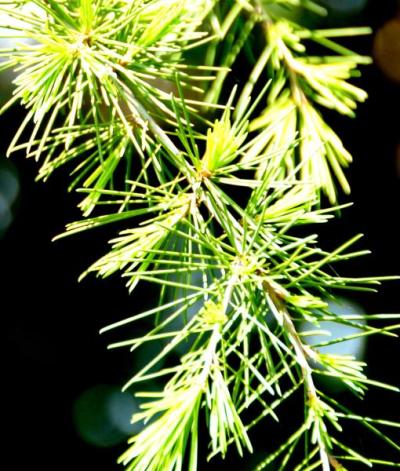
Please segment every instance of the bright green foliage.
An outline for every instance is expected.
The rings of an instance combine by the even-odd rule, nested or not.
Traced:
[[[330,311],[327,300],[334,298],[337,290],[374,290],[379,281],[375,276],[355,279],[339,275],[335,264],[368,253],[351,247],[361,238],[357,236],[330,252],[320,249],[316,233],[299,236],[298,226],[325,223],[346,205],[337,205],[337,182],[347,194],[350,190],[343,169],[352,159],[321,113],[326,107],[353,118],[357,104],[365,100],[367,94],[349,82],[358,65],[369,61],[342,46],[332,38],[367,33],[367,28],[311,30],[286,18],[285,13],[304,7],[319,15],[325,12],[316,1],[206,0],[67,0],[61,1],[37,0],[35,14],[29,10],[25,1],[2,2],[1,10],[19,22],[13,34],[31,41],[1,52],[2,67],[16,70],[14,98],[3,109],[19,101],[28,111],[9,151],[25,150],[28,156],[42,161],[38,178],[48,179],[52,172],[65,164],[72,172],[71,187],[83,191],[82,220],[69,224],[65,236],[116,222],[122,229],[111,241],[109,251],[86,270],[105,278],[119,271],[131,291],[143,280],[160,288],[157,306],[107,327],[105,331],[147,319],[154,327],[143,336],[110,345],[135,350],[149,342],[158,342],[162,350],[130,378],[124,389],[161,378],[165,385],[162,391],[137,393],[148,400],[133,420],[147,424],[133,439],[120,460],[131,471],[197,470],[199,459],[199,423],[205,418],[209,433],[209,459],[218,454],[224,457],[233,443],[241,456],[253,451],[251,429],[258,424],[279,419],[279,406],[303,390],[303,420],[288,430],[289,438],[255,468],[261,470],[271,464],[281,471],[344,470],[346,461],[400,467],[399,463],[370,458],[342,443],[339,438],[347,420],[355,420],[399,452],[400,447],[380,427],[400,428],[400,424],[356,415],[323,389],[317,379],[322,375],[336,378],[361,399],[370,385],[398,392],[398,388],[366,377],[365,364],[350,356],[322,353],[307,344],[307,335],[298,328],[301,322],[310,322],[317,332],[325,320],[358,328],[357,333],[343,339],[379,334],[392,337],[398,325],[376,328],[365,321],[400,318],[395,315],[339,316]],[[246,74],[242,85],[231,88],[229,68],[238,68]],[[163,360],[176,351],[184,352],[177,364],[163,368]],[[327,50],[327,56],[310,56],[311,42]],[[319,346],[338,342],[329,338]],[[28,129],[33,131],[23,144]]]
[[[6,58],[1,68],[15,68],[18,72],[14,97],[4,108],[19,100],[27,109],[27,115],[9,148],[9,152],[23,148],[29,157],[44,160],[39,176],[45,178],[57,167],[85,154],[85,160],[77,165],[75,182],[90,187],[94,184],[100,188],[108,187],[119,162],[123,158],[130,162],[132,151],[144,160],[144,151],[152,139],[148,135],[147,111],[163,120],[174,120],[174,113],[171,109],[170,89],[174,86],[183,51],[201,41],[205,34],[197,30],[211,3],[206,1],[188,3],[177,0],[150,2],[126,2],[113,0],[52,2],[39,0],[34,2],[39,8],[33,13],[23,13],[26,1],[10,2],[0,10],[23,22],[20,35],[34,41],[16,49],[3,51],[1,55]],[[31,121],[35,123],[28,143],[17,145],[21,135]],[[82,205],[87,215],[92,209],[95,202],[90,199]],[[184,84],[186,73],[184,67],[180,72]],[[197,90],[193,82],[188,89]],[[86,136],[85,142],[80,139],[83,132]],[[142,106],[147,112],[143,115]]]

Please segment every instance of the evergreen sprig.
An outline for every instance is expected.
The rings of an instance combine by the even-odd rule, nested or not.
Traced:
[[[137,396],[147,399],[133,421],[147,424],[119,460],[130,470],[197,470],[199,457],[199,426],[204,417],[209,433],[209,459],[217,455],[224,457],[233,443],[240,455],[252,451],[251,429],[263,420],[279,420],[279,408],[287,399],[303,390],[303,417],[285,440],[256,467],[261,470],[273,463],[276,470],[345,470],[345,462],[400,467],[400,463],[367,456],[340,441],[347,420],[356,421],[398,452],[400,447],[382,428],[400,428],[400,424],[358,415],[326,391],[317,379],[325,375],[342,383],[361,399],[369,386],[400,392],[398,388],[367,377],[364,363],[351,356],[322,353],[318,347],[371,335],[396,336],[397,324],[373,327],[373,321],[400,319],[400,315],[337,315],[328,307],[338,290],[374,290],[382,279],[368,277],[355,279],[337,274],[335,264],[368,253],[353,247],[361,237],[357,236],[329,252],[320,248],[316,233],[299,231],[300,226],[325,223],[347,205],[338,205],[337,185],[350,192],[343,169],[352,159],[322,114],[324,107],[352,117],[357,103],[365,100],[367,94],[348,80],[358,74],[357,66],[370,60],[343,47],[335,38],[368,33],[368,28],[313,30],[291,21],[285,13],[301,7],[322,15],[324,11],[315,1],[215,0],[63,0],[2,1],[0,10],[15,21],[9,36],[25,39],[13,48],[1,50],[2,68],[16,71],[14,96],[1,111],[20,101],[27,114],[8,151],[24,150],[27,156],[42,161],[38,178],[46,179],[62,165],[71,168],[71,187],[83,192],[82,219],[68,225],[65,236],[115,223],[123,228],[110,242],[110,250],[85,271],[105,278],[119,271],[131,292],[141,281],[152,282],[159,291],[158,305],[107,327],[104,331],[146,320],[154,325],[146,334],[112,344],[110,348],[129,347],[131,352],[151,341],[161,344],[160,352],[129,379],[124,389],[156,379],[164,381],[164,388],[157,392],[142,391]],[[306,339],[328,321],[358,329],[351,335],[312,346]],[[243,83],[232,88],[230,69],[244,63],[250,72]],[[182,351],[180,362],[163,366],[165,358]],[[327,55],[312,56],[313,44],[328,51]],[[301,331],[303,322],[312,324],[314,331]]]

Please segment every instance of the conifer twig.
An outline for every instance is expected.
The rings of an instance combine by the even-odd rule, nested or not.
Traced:
[[[368,28],[313,29],[289,19],[286,13],[305,8],[321,16],[325,10],[314,0],[76,0],[50,1],[0,0],[0,12],[5,15],[5,29],[21,40],[12,48],[0,50],[1,70],[12,69],[16,75],[14,95],[0,113],[20,102],[27,114],[9,147],[9,154],[20,150],[42,163],[37,177],[44,180],[64,165],[71,171],[70,190],[77,189],[84,197],[79,206],[83,218],[68,225],[62,237],[110,225],[118,231],[105,254],[83,272],[105,278],[119,272],[132,292],[143,282],[151,283],[160,297],[155,306],[104,328],[103,333],[132,323],[147,326],[144,335],[117,341],[109,348],[128,348],[133,352],[152,341],[158,344],[160,351],[126,381],[124,391],[156,381],[160,390],[136,392],[145,401],[133,421],[144,425],[119,460],[130,471],[197,471],[203,451],[198,429],[203,416],[208,430],[209,458],[227,455],[233,443],[241,456],[253,451],[252,428],[266,420],[279,421],[280,409],[289,397],[304,390],[304,417],[256,468],[260,470],[272,464],[280,471],[345,470],[345,461],[399,467],[397,462],[367,457],[341,440],[346,421],[355,421],[397,453],[400,447],[383,428],[397,429],[398,422],[363,416],[347,408],[317,381],[320,376],[332,377],[361,399],[371,386],[399,393],[399,388],[367,377],[365,363],[351,356],[326,353],[318,348],[352,339],[381,335],[396,337],[398,314],[338,315],[328,305],[340,290],[374,291],[384,279],[370,276],[354,279],[338,273],[335,264],[368,254],[358,244],[359,234],[329,252],[320,247],[315,228],[327,222],[348,205],[337,203],[350,189],[343,169],[353,160],[338,136],[325,120],[324,108],[354,118],[357,103],[366,100],[366,93],[351,82],[359,66],[370,61],[340,44],[341,37],[368,33]],[[300,327],[307,322],[321,334],[322,322],[351,327],[353,332],[338,339],[327,338],[312,347]],[[311,43],[327,54],[310,55]],[[386,319],[390,325],[373,324]]]

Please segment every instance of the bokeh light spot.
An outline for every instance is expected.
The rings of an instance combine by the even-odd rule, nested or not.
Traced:
[[[12,221],[12,215],[10,209],[10,207],[7,201],[4,197],[4,196],[0,194],[0,235],[8,228]]]
[[[329,332],[329,335],[319,334],[304,335],[304,339],[309,345],[314,346],[325,342],[343,338],[361,333],[361,330],[350,325],[346,325],[339,322],[322,321],[318,330]],[[327,354],[338,355],[347,355],[352,356],[358,360],[362,360],[365,353],[366,343],[366,337],[362,336],[320,347],[316,347],[319,352]],[[329,301],[329,308],[331,312],[339,316],[352,315],[360,315],[364,314],[362,307],[356,303],[346,298],[338,298],[334,301]],[[346,385],[338,379],[331,377],[320,377],[320,381],[332,391],[341,391],[347,389]],[[300,329],[303,334],[309,331],[315,331],[316,327],[312,323],[305,322]],[[365,321],[357,319],[357,324],[365,324]]]
[[[327,7],[334,12],[342,14],[352,14],[361,12],[365,8],[367,4],[367,0],[322,0],[322,4]]]
[[[133,425],[129,422],[133,414],[138,411],[138,404],[134,397],[129,393],[122,393],[117,387],[108,385],[99,385],[85,391],[79,396],[74,405],[74,420],[76,429],[80,437],[86,442],[99,447],[111,447],[125,441],[127,437],[139,431],[141,426]]]
[[[383,73],[390,79],[396,82],[400,82],[400,18],[393,18],[384,24],[375,35],[373,47],[373,53],[376,63]]]
[[[19,183],[18,178],[15,172],[14,172],[9,168],[0,165],[0,193],[8,203],[9,205],[13,204],[19,192]]]
[[[19,182],[18,177],[13,165],[9,162],[4,160],[0,160],[0,235],[1,237],[11,224],[13,217],[12,206],[18,196],[19,190]]]
[[[327,341],[333,340],[359,333],[360,329],[347,325],[336,322],[325,321],[320,323],[320,329],[330,332],[330,336],[322,335],[310,335],[306,337],[307,343],[314,345]],[[338,355],[351,355],[358,359],[362,359],[365,348],[365,337],[360,337],[332,344],[331,345],[317,348],[323,353],[328,353]],[[338,298],[334,301],[328,301],[330,311],[338,316],[351,315],[362,315],[364,312],[361,306],[351,300],[344,298]],[[315,330],[315,326],[309,323],[305,323],[302,327],[302,332],[309,330]],[[366,323],[363,321],[357,320],[357,323]]]

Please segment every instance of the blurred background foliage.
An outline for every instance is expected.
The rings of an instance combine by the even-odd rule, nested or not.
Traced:
[[[21,119],[22,110],[15,106],[12,112],[1,118],[0,185],[0,258],[2,278],[0,290],[0,308],[5,326],[3,392],[5,460],[13,460],[10,470],[24,469],[27,463],[41,470],[86,469],[101,471],[116,469],[115,456],[123,450],[126,438],[135,431],[129,423],[129,414],[139,406],[130,395],[119,393],[120,387],[133,369],[138,369],[152,353],[141,349],[130,356],[124,351],[107,351],[106,346],[113,338],[98,335],[98,329],[110,323],[152,305],[154,293],[144,287],[131,297],[117,277],[101,281],[90,278],[78,285],[77,276],[102,252],[104,242],[110,234],[106,230],[52,243],[51,238],[62,231],[66,222],[77,219],[76,195],[65,193],[69,175],[60,172],[45,185],[35,182],[36,164],[21,157],[5,160],[5,151]],[[354,260],[346,266],[351,276],[400,274],[400,231],[398,221],[400,198],[400,6],[396,0],[320,0],[330,10],[320,27],[367,25],[374,28],[373,36],[350,39],[352,49],[374,56],[374,65],[364,69],[358,84],[367,90],[371,98],[359,108],[356,120],[350,120],[333,114],[328,118],[354,157],[354,163],[348,171],[354,206],[344,212],[341,218],[321,228],[321,240],[328,249],[355,232],[366,233],[365,243],[372,251],[372,256]],[[364,344],[348,346],[366,357],[369,375],[398,385],[400,381],[400,343],[379,336]],[[368,312],[400,312],[398,285],[384,284],[378,295],[364,294],[352,295],[351,301],[341,300],[336,307]],[[361,408],[371,414],[376,410],[382,418],[400,419],[398,396],[370,390]],[[3,74],[0,83],[0,100],[4,103],[12,90],[10,74]],[[262,427],[253,435],[256,448],[268,450],[267,434]],[[289,402],[285,409],[281,424],[274,432],[276,438],[284,429],[285,417],[290,421],[293,411]],[[231,470],[243,470],[243,463],[237,466],[233,452],[227,459]],[[364,448],[369,446],[367,436],[352,437]],[[203,469],[216,469],[221,464],[215,460]],[[301,20],[311,22],[316,19],[310,16]],[[253,458],[247,463],[250,470]]]

